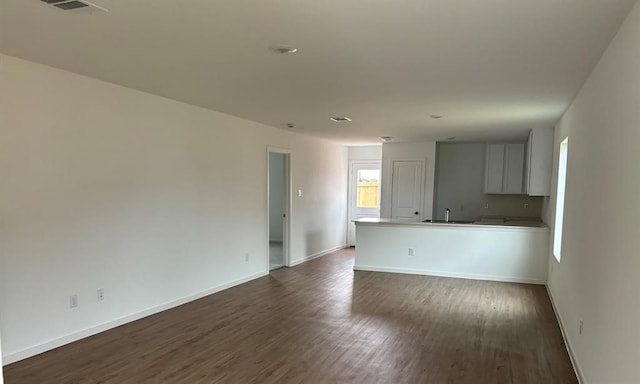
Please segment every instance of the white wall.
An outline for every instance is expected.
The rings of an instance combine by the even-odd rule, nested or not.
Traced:
[[[292,191],[302,190],[304,196],[300,197],[295,193],[292,199],[291,228],[291,247],[292,251],[290,263],[294,265],[328,250],[346,246],[347,213],[348,152],[346,147],[304,136],[295,135],[291,146],[292,178]]]
[[[640,227],[640,180],[638,168],[640,159],[640,5],[636,4],[593,72],[556,128],[555,147],[555,174],[557,172],[559,142],[568,135],[569,140],[564,233],[561,262],[557,263],[553,256],[549,255],[550,273],[548,286],[562,321],[566,335],[583,380],[582,384],[625,384],[638,383],[640,355]],[[550,205],[551,217],[555,208],[555,183]],[[584,319],[583,335],[579,334],[579,319]]]
[[[352,146],[348,147],[348,155],[350,161],[362,161],[369,160],[380,161],[382,158],[382,145],[373,145],[369,146]]]
[[[283,241],[283,214],[285,211],[285,154],[271,152],[269,155],[269,241]]]
[[[486,280],[545,284],[547,276],[547,261],[546,254],[549,244],[549,228],[530,228],[499,226],[413,223],[367,223],[357,222],[357,243],[354,269],[363,270],[428,275]]]
[[[483,213],[485,155],[486,147],[484,143],[437,143],[437,155],[434,198],[434,219],[444,219],[445,209],[449,207],[451,211],[450,220],[478,220]]]
[[[292,263],[345,245],[346,217],[347,149],[341,145],[298,135],[252,122],[10,57],[0,56],[1,74],[0,101],[2,121],[0,132],[0,247],[3,270],[0,297],[0,330],[5,364],[80,337],[267,273],[266,148],[272,146],[291,150],[293,187],[304,191],[303,197],[294,197],[291,217]],[[69,295],[77,293],[80,307],[69,309]],[[96,301],[96,289],[105,288],[105,301]]]
[[[435,142],[429,141],[427,142],[397,143],[384,143],[382,146],[382,164],[381,209],[380,216],[383,218],[390,218],[391,214],[392,172],[393,160],[398,159],[422,159],[426,160],[423,178],[424,182],[423,207],[420,216],[422,220],[431,219],[433,206],[434,177],[435,169]]]

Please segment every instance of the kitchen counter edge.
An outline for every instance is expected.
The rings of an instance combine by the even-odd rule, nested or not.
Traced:
[[[537,226],[511,225],[497,224],[453,223],[410,222],[393,221],[389,219],[369,218],[355,219],[354,221],[356,225],[377,226],[375,225],[386,226],[411,227],[418,228],[451,229],[462,230],[460,229],[469,230],[496,230],[519,231],[525,230],[547,232],[549,231],[549,227],[544,224]]]

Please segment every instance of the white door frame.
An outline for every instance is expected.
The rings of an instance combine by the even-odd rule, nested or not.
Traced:
[[[283,263],[285,267],[291,266],[290,257],[290,239],[292,196],[291,192],[292,178],[291,166],[292,156],[290,150],[271,146],[267,146],[266,157],[266,214],[266,273],[270,272],[269,248],[270,238],[270,225],[269,221],[270,217],[270,188],[269,163],[270,165],[269,153],[276,153],[285,155],[285,196],[283,228]]]
[[[418,212],[418,222],[422,222],[424,215],[424,206],[425,184],[427,168],[426,170],[427,158],[418,157],[408,158],[399,157],[390,159],[390,187],[388,195],[389,218],[393,219],[394,215],[393,208],[393,197],[395,185],[394,184],[394,175],[395,163],[400,162],[411,162],[415,161],[421,163],[422,171],[420,185]]]
[[[382,164],[381,160],[350,160],[349,163],[348,188],[348,195],[347,238],[347,244],[350,245],[352,244],[350,225],[354,215],[352,203],[356,197],[355,193],[354,174],[354,170],[355,166],[362,165],[366,166],[368,165],[373,166],[377,166],[382,174]],[[382,179],[380,182],[379,188],[380,188],[379,202],[378,218],[380,215],[381,201],[381,197]]]

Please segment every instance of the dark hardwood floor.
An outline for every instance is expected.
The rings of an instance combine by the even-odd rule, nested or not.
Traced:
[[[370,272],[353,272],[353,250],[347,249],[295,267],[276,270],[271,275],[16,363],[5,367],[5,384],[82,383],[122,384],[163,383],[441,383],[503,383],[526,384],[577,383],[545,288],[541,286]]]

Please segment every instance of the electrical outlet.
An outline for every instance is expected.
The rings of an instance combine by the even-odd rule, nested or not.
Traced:
[[[488,209],[489,208],[489,204],[487,203],[484,204],[484,209]]]
[[[70,308],[74,308],[78,307],[78,295],[76,294],[72,295],[71,294],[69,302]]]
[[[249,260],[249,253],[245,253],[245,262],[248,262]]]
[[[408,256],[414,256],[414,248],[408,248]]]
[[[584,321],[581,319],[580,318],[579,325],[579,334],[582,335],[583,333],[583,329]]]
[[[528,203],[524,203],[524,209],[528,209],[529,208],[529,204]]]
[[[101,288],[97,290],[97,300],[99,301],[103,301],[104,299],[104,290],[105,289]]]

